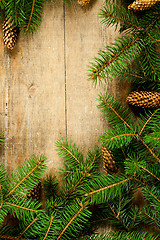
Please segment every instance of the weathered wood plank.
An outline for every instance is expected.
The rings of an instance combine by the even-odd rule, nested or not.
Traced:
[[[93,87],[91,82],[87,82],[87,65],[97,53],[99,49],[103,49],[106,44],[113,41],[115,34],[113,29],[106,29],[100,22],[98,15],[99,9],[102,8],[102,0],[92,1],[88,8],[83,8],[75,2],[70,6],[63,7],[62,1],[50,2],[46,2],[44,10],[44,14],[41,25],[38,31],[32,35],[25,36],[21,34],[17,45],[13,52],[9,52],[4,46],[2,39],[2,30],[0,33],[0,75],[1,79],[0,84],[0,128],[5,132],[6,140],[5,147],[2,148],[2,160],[10,173],[14,169],[27,158],[34,154],[36,155],[45,154],[49,160],[48,164],[50,171],[55,172],[62,163],[55,150],[55,141],[59,138],[67,136],[69,140],[73,140],[84,152],[88,149],[96,145],[98,136],[103,133],[106,123],[97,107],[96,99],[100,91],[107,90],[115,94],[117,85],[113,82],[104,87]]]
[[[85,151],[89,148],[93,148],[97,143],[97,139],[104,131],[107,125],[100,112],[97,108],[98,102],[96,99],[99,93],[107,90],[114,93],[116,88],[114,82],[104,86],[93,86],[91,81],[87,81],[87,66],[97,54],[100,49],[104,49],[105,46],[114,40],[115,34],[114,29],[108,29],[99,22],[101,21],[98,17],[100,10],[103,6],[102,1],[93,1],[88,7],[84,8],[75,4],[75,8],[70,8],[66,7],[66,23],[65,27],[66,37],[66,69],[67,103],[67,134],[69,139],[73,139]]]
[[[64,29],[63,8],[62,3],[55,2],[45,4],[43,20],[38,31],[32,35],[25,36],[21,34],[17,46],[11,53],[5,49],[1,39],[0,54],[0,60],[1,84],[0,82],[1,129],[5,130],[6,142],[3,154],[3,160],[9,171],[12,171],[18,165],[23,162],[25,158],[29,158],[33,154],[37,155],[44,154],[49,158],[48,164],[50,169],[54,169],[60,164],[55,149],[55,141],[60,137],[65,135],[65,111],[64,107],[65,103],[64,62]]]

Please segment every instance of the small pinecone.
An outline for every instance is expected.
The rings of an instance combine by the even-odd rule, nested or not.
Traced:
[[[156,92],[142,91],[139,92],[137,91],[130,93],[127,98],[126,100],[128,104],[130,104],[136,107],[147,108],[156,108],[160,107],[160,93]]]
[[[40,201],[41,199],[41,189],[42,191],[41,187],[42,189],[41,182],[39,182],[37,186],[32,190],[29,190],[29,193],[27,195],[28,198],[31,198],[37,201]]]
[[[160,0],[135,0],[133,3],[128,6],[128,9],[136,12],[137,11],[142,11],[147,10],[153,6],[160,1]]]
[[[18,27],[14,26],[13,25],[11,22],[10,23],[8,19],[4,21],[3,24],[2,28],[3,32],[3,37],[4,43],[7,48],[11,50],[13,50],[14,46],[15,47],[18,37],[19,31]]]
[[[78,0],[78,4],[82,5],[80,6],[85,6],[90,3],[90,0]]]
[[[100,150],[102,150],[103,166],[107,173],[111,174],[116,173],[118,172],[118,168],[117,167],[112,153],[111,150],[109,150],[104,147],[102,147],[102,149]]]

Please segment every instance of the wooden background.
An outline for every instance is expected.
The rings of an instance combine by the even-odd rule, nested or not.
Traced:
[[[98,87],[93,86],[91,81],[87,81],[87,66],[97,54],[98,50],[102,49],[108,44],[112,42],[117,35],[113,29],[108,29],[100,23],[100,19],[98,17],[99,9],[103,7],[103,0],[92,0],[88,7],[83,8],[75,2],[70,6],[64,6],[60,0],[55,2],[46,2],[41,25],[38,31],[32,35],[20,35],[17,45],[13,51],[7,50],[4,46],[2,38],[2,29],[0,33],[0,130],[5,132],[6,140],[5,146],[1,148],[1,156],[3,161],[9,172],[11,172],[22,162],[34,154],[37,155],[44,154],[48,159],[49,172],[56,173],[58,168],[62,165],[62,161],[57,155],[55,148],[55,143],[58,138],[67,138],[79,145],[81,150],[85,153],[88,148],[93,148],[97,143],[98,136],[102,134],[107,125],[97,107],[97,103],[96,98],[100,92],[107,91],[115,95],[119,94],[117,81],[110,82],[108,85]]]

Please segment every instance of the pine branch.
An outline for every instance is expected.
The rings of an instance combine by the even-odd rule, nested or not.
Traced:
[[[22,31],[26,33],[30,33],[36,30],[39,26],[40,25],[43,13],[43,6],[45,1],[43,0],[30,0],[25,3],[25,18],[23,22],[21,22],[21,27]]]
[[[100,18],[103,18],[102,23],[103,23],[107,26],[105,27],[114,26],[115,24],[116,30],[119,23],[121,23],[121,28],[122,30],[124,25],[125,27],[125,29],[123,30],[132,31],[132,32],[135,31],[140,30],[140,25],[136,17],[131,11],[127,10],[123,7],[116,4],[115,5],[113,4],[107,3],[103,10],[102,8],[101,11],[99,15]],[[121,33],[121,30],[120,31]]]
[[[45,164],[46,160],[47,159],[43,156],[41,156],[39,160],[35,157],[30,158],[30,159],[19,167],[13,175],[12,173],[12,177],[8,177],[7,182],[11,189],[8,194],[6,194],[5,198],[7,198],[13,194],[20,192],[20,194],[26,194],[27,192],[26,188],[27,189],[31,189],[34,188],[42,177],[46,168]]]
[[[117,76],[121,72],[128,69],[128,65],[132,63],[143,51],[146,51],[145,47],[149,48],[150,45],[152,47],[152,51],[147,51],[146,56],[153,67],[156,62],[154,54],[152,56],[153,48],[153,44],[156,42],[150,39],[152,38],[148,38],[148,35],[153,29],[156,25],[160,24],[160,19],[158,11],[156,14],[151,14],[149,17],[148,24],[144,24],[144,19],[138,23],[141,27],[136,32],[132,31],[130,36],[124,36],[115,41],[115,48],[112,43],[111,47],[107,47],[106,51],[99,51],[99,58],[95,58],[95,63],[91,63],[90,69],[91,73],[89,76],[95,84],[99,80],[103,79],[105,82],[111,78]],[[116,20],[111,18],[116,10],[112,11],[114,9],[108,9],[107,14],[108,18],[104,20],[109,25],[116,23],[117,24]],[[123,28],[127,31],[127,26]],[[156,64],[155,72],[158,65]],[[143,65],[147,62],[143,61]],[[100,10],[105,12],[105,10]],[[144,69],[147,70],[147,68]]]
[[[37,218],[35,218],[24,230],[18,237],[18,239],[22,239],[21,238],[30,227],[39,219]]]
[[[88,171],[84,171],[86,172],[81,172],[81,177],[80,177],[77,179],[76,180],[74,184],[71,185],[73,186],[69,188],[69,189],[65,195],[66,195],[65,198],[66,199],[70,198],[71,197],[75,197],[75,195],[78,197],[79,194],[80,196],[82,195],[77,193],[77,191],[81,189],[82,186],[83,188],[83,181],[86,181],[86,178],[88,174]],[[70,186],[70,184],[68,185]]]
[[[24,18],[23,14],[24,16],[23,10],[22,10],[24,6],[24,0],[20,1],[16,0],[2,0],[2,3],[4,7],[5,15],[5,19],[12,23],[14,25],[18,26],[19,24],[19,18],[23,18],[22,19]]]
[[[128,189],[132,179],[133,179],[133,176],[126,178],[126,176],[118,176],[114,177],[114,176],[108,174],[107,176],[105,175],[103,175],[94,179],[94,181],[90,181],[86,187],[86,192],[84,195],[91,204],[97,204],[102,203],[111,199],[115,198],[117,195],[117,194],[119,195],[121,191],[123,191],[124,187],[126,189]]]
[[[128,128],[119,128],[117,125],[117,128],[112,129],[108,129],[108,132],[105,132],[101,137],[100,135],[99,141],[109,149],[121,148],[129,146],[132,140],[136,140],[138,137],[139,136],[132,131],[129,131]],[[123,134],[121,133],[124,132]]]
[[[147,172],[152,176],[159,181],[160,181],[160,178],[159,178],[154,174],[144,167],[142,166],[139,167],[141,168]]]
[[[44,238],[42,239],[45,240],[46,239],[51,227],[53,220],[53,218],[55,217],[51,216],[49,224],[49,226],[46,233]]]
[[[85,162],[84,161],[85,168],[88,172],[88,176],[90,175],[92,176],[99,175],[99,168],[101,161],[101,149],[99,147],[95,147],[92,151],[90,150],[88,150]]]
[[[35,216],[36,213],[38,213],[38,211],[41,205],[41,203],[37,203],[37,202],[31,199],[28,200],[28,199],[21,198],[21,199],[17,197],[18,198],[13,198],[13,195],[12,198],[5,202],[5,205],[8,206],[8,209],[12,215],[20,220],[21,220],[25,221],[26,219],[31,220],[33,216]]]
[[[143,48],[143,41],[138,37],[134,38],[129,36],[124,36],[122,37],[117,39],[114,44],[112,43],[111,47],[107,46],[105,51],[100,51],[99,54],[100,58],[95,58],[96,63],[91,63],[90,69],[91,73],[89,76],[93,81],[95,83],[97,83],[98,79],[102,79],[106,82],[107,80],[116,76],[122,71],[128,69],[128,65],[132,63],[133,59],[137,57],[139,55]]]
[[[110,188],[117,186],[120,184],[121,184],[132,179],[133,178],[129,178],[124,180],[123,180],[117,183],[107,186],[103,188],[101,188],[99,189],[85,194],[85,196],[88,196],[94,194],[98,192],[103,191]]]
[[[56,143],[57,150],[59,155],[63,158],[66,164],[65,165],[66,169],[69,170],[75,168],[73,167],[77,167],[81,168],[81,166],[83,162],[83,156],[82,152],[80,152],[78,147],[74,146],[76,145],[71,143],[73,142],[68,143],[67,139],[65,142],[62,138],[62,140],[58,140]]]
[[[141,137],[137,135],[139,139],[146,148],[155,159],[160,163],[160,159],[153,151],[149,146],[150,145],[147,145]]]
[[[145,198],[152,203],[152,205],[157,207],[160,208],[160,204],[159,193],[160,195],[159,185],[157,186],[152,185],[151,187],[147,186],[145,186],[143,187],[144,193]]]
[[[35,210],[31,208],[32,209],[28,208],[18,205],[8,202],[6,202],[7,205],[17,208],[28,211],[35,212],[37,211]]]
[[[140,132],[139,131],[139,136],[143,134],[142,133],[146,127],[148,123],[152,120],[155,114],[156,114],[158,110],[159,109],[155,110],[147,120],[143,126]],[[153,121],[152,122],[153,124]],[[151,125],[150,124],[150,126],[151,126]]]
[[[121,105],[120,100],[116,100],[112,97],[108,95],[107,96],[105,95],[100,94],[99,97],[100,105],[99,103],[98,107],[104,114],[104,115],[107,119],[109,123],[115,126],[115,125],[120,124],[124,124],[130,129],[132,129],[131,124],[131,119],[133,118],[132,114],[128,111],[128,109]]]
[[[35,5],[35,1],[37,0],[33,0],[32,7],[29,19],[26,29],[27,32],[28,30],[31,25],[32,18]]]
[[[72,223],[75,219],[76,217],[77,219],[77,217],[81,212],[84,208],[83,204],[81,207],[72,218],[67,224],[58,237],[57,240],[59,240],[67,229]]]
[[[128,227],[124,225],[123,221],[120,219],[119,215],[115,213],[115,212],[109,203],[108,204],[108,205],[113,213],[115,217],[123,226],[128,232],[129,230],[129,228]]]

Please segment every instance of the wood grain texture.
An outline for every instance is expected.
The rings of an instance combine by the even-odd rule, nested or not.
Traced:
[[[32,35],[20,35],[16,48],[11,52],[5,48],[2,39],[2,30],[0,33],[0,128],[5,133],[6,139],[5,146],[1,148],[1,156],[3,161],[9,172],[11,172],[26,159],[34,154],[37,155],[44,154],[48,159],[48,163],[49,171],[55,173],[62,164],[62,160],[57,155],[55,148],[55,141],[59,138],[67,136],[69,140],[73,140],[84,152],[89,148],[93,148],[97,143],[98,136],[103,133],[106,125],[100,112],[96,107],[97,103],[96,100],[98,93],[107,90],[114,94],[116,91],[116,85],[114,81],[103,87],[96,87],[92,86],[92,82],[87,81],[87,65],[97,54],[98,50],[113,41],[116,35],[113,29],[107,29],[101,24],[98,18],[99,10],[103,5],[101,0],[93,0],[92,4],[84,9],[75,2],[70,6],[63,6],[61,1],[49,2],[45,2],[44,14],[41,25],[38,31]]]

